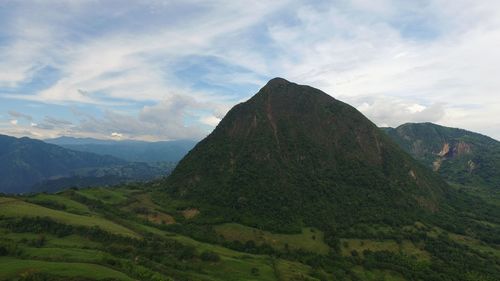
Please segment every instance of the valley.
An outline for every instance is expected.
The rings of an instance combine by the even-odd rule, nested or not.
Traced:
[[[169,203],[157,204],[154,199],[157,192],[150,187],[124,186],[110,189],[95,188],[79,190],[68,190],[55,194],[42,194],[18,197],[4,197],[0,198],[1,231],[0,246],[1,260],[0,280],[369,280],[413,280],[425,274],[427,280],[453,280],[438,276],[461,276],[467,274],[466,280],[491,280],[499,270],[500,250],[496,242],[482,241],[470,228],[461,234],[436,226],[419,222],[399,227],[384,225],[358,224],[338,234],[336,243],[325,244],[322,230],[306,227],[297,234],[275,233],[234,223],[223,222],[211,223],[204,214],[211,211],[200,206],[200,214],[186,219],[183,212],[190,204],[171,198]],[[136,206],[175,218],[176,225],[165,221],[153,221],[144,217],[145,210]],[[498,222],[482,221],[486,228],[498,228]]]
[[[0,0],[0,281],[500,281],[500,78],[500,1],[450,0],[288,0],[268,1],[190,0]]]
[[[187,280],[193,280],[360,281],[456,281],[491,281],[500,279],[500,195],[480,178],[485,174],[478,174],[473,182],[446,181],[422,162],[415,160],[382,131],[354,108],[327,95],[319,90],[277,78],[272,80],[251,99],[234,107],[211,134],[195,146],[180,162],[169,177],[145,182],[119,184],[113,187],[69,188],[58,192],[0,196],[0,280]]]

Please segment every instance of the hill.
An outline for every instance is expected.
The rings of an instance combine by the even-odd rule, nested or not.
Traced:
[[[251,225],[279,231],[297,231],[303,224],[324,229],[350,225],[361,222],[385,222],[399,224],[413,220],[421,214],[435,212],[440,209],[440,204],[448,189],[446,184],[403,151],[370,121],[354,108],[333,98],[320,90],[275,78],[267,83],[257,94],[247,101],[233,107],[210,135],[195,146],[178,165],[166,181],[166,191],[179,198],[193,200],[201,204],[209,204],[226,208],[222,213],[226,216],[233,214],[235,220]]]
[[[56,145],[44,143],[43,141],[27,138],[17,138],[0,135],[0,193],[18,193],[48,191],[53,192],[69,187],[104,186],[127,182],[150,180],[167,175],[172,168],[174,164],[163,163],[149,164],[145,163],[129,162],[115,157],[71,150]]]
[[[487,136],[461,129],[446,127],[430,123],[408,123],[395,128],[383,128],[388,135],[406,151],[424,164],[440,174],[447,181],[464,185],[477,185],[495,188],[500,188],[500,142]]]
[[[102,155],[109,155],[129,161],[138,162],[172,162],[176,163],[192,149],[197,141],[189,140],[175,140],[169,141],[151,142],[127,140],[120,141],[110,140],[102,140],[90,138],[59,137],[59,138],[45,140],[46,142],[58,145],[76,151],[89,152]]]
[[[232,109],[211,135],[196,146],[181,162],[171,178],[147,183],[137,183],[108,188],[71,189],[54,194],[32,194],[20,196],[0,196],[0,266],[0,280],[155,280],[221,281],[226,280],[315,281],[489,281],[500,280],[500,194],[493,193],[487,198],[449,187],[434,173],[409,156],[355,109],[315,89],[291,83],[282,79],[272,79],[256,96]]]
[[[73,151],[37,140],[28,138],[16,138],[3,135],[0,135],[0,192],[25,192],[29,191],[30,187],[36,183],[46,179],[64,177],[70,175],[72,171],[83,168],[97,168],[107,166],[126,164],[126,161],[117,158],[89,153]]]
[[[72,171],[69,176],[53,179],[44,180],[35,184],[30,188],[30,192],[55,192],[69,188],[100,187],[106,187],[127,183],[152,181],[166,176],[172,171],[175,166],[173,163],[159,162],[152,163],[132,162],[120,165],[106,166],[98,168],[84,168]]]
[[[498,231],[498,210],[494,221],[480,213],[489,204],[482,202],[469,210],[468,215],[480,221],[478,227],[458,233],[432,224],[417,221],[403,226],[375,225],[366,223],[339,230],[337,244],[331,244],[324,232],[316,228],[305,227],[298,233],[276,233],[227,221],[210,222],[212,208],[195,209],[192,202],[172,198],[161,189],[144,183],[111,188],[70,189],[56,194],[39,194],[11,197],[0,196],[0,280],[61,280],[149,280],[162,281],[179,280],[202,281],[245,280],[292,281],[302,280],[313,281],[337,280],[342,281],[491,281],[500,279],[500,235]]]

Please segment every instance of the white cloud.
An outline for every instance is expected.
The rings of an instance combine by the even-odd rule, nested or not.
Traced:
[[[395,12],[395,1],[387,0],[350,0],[351,5],[356,9],[362,11],[371,13],[375,13],[380,15],[384,15],[386,16],[391,14]]]
[[[294,20],[300,21],[291,25],[283,22],[268,23],[269,31],[277,56],[271,60],[255,61],[256,65],[268,62],[271,76],[281,76],[300,83],[313,85],[338,98],[354,105],[359,105],[365,102],[370,106],[360,107],[361,111],[378,124],[397,125],[406,122],[431,121],[478,131],[500,138],[500,133],[495,125],[480,125],[493,123],[497,119],[494,112],[500,110],[499,94],[500,80],[496,78],[500,63],[499,45],[500,39],[500,2],[488,1],[435,1],[423,2],[383,1],[399,4],[391,6],[401,8],[395,11],[386,4],[375,15],[355,13],[361,8],[370,9],[375,7],[361,1],[355,1],[351,11],[344,6],[326,5],[319,8],[305,5],[297,9]],[[411,24],[415,30],[406,32],[400,27],[405,24],[405,18],[418,21]],[[255,50],[242,48],[240,53],[251,53]],[[238,56],[229,54],[227,60],[238,60]],[[251,64],[244,60],[241,64],[251,68]],[[252,69],[257,72],[263,67]],[[401,22],[398,26],[392,22]]]
[[[428,108],[424,106],[419,104],[411,104],[413,105],[409,105],[407,108],[410,112],[414,114],[417,113],[421,112],[427,109]]]
[[[42,24],[37,24],[19,19],[4,28],[10,29],[12,33],[16,34],[15,39],[6,45],[0,45],[0,87],[14,87],[22,82],[29,81],[35,72],[48,63],[47,58],[47,51],[51,46],[50,42],[52,37],[48,27]]]
[[[111,132],[111,137],[120,139],[121,138],[123,137],[123,134],[117,132],[113,132],[112,134]]]
[[[204,124],[206,124],[213,127],[217,126],[217,125],[221,120],[221,119],[215,116],[211,115],[207,116],[204,116],[200,118],[200,122]]]
[[[391,97],[379,97],[375,98],[369,97],[360,97],[359,100],[363,102],[356,108],[372,120],[377,120],[378,126],[389,126],[394,127],[401,124],[401,120],[405,120],[405,122],[439,122],[445,115],[444,104],[432,104],[428,106],[425,106],[402,99]],[[353,104],[358,103],[354,101]]]
[[[203,3],[192,3],[207,11],[200,16],[171,26],[151,26],[137,34],[131,34],[126,30],[95,37],[80,43],[69,41],[64,37],[56,38],[50,47],[46,45],[50,40],[44,41],[43,49],[57,48],[57,52],[46,54],[37,49],[29,52],[30,57],[22,61],[24,72],[18,75],[25,78],[29,69],[33,69],[38,61],[32,58],[43,57],[53,58],[51,60],[45,59],[62,72],[62,78],[50,87],[32,95],[16,96],[20,98],[50,103],[70,102],[107,104],[106,98],[115,98],[136,101],[158,101],[174,92],[182,89],[183,85],[178,85],[172,73],[176,69],[169,69],[172,63],[185,56],[196,55],[208,51],[218,38],[256,24],[265,16],[279,8],[285,1],[258,1],[252,4],[252,9],[246,9],[247,3],[230,2],[222,4],[219,0]],[[7,68],[12,67],[14,63],[7,62],[2,64]],[[175,3],[170,3],[165,9],[175,6]],[[51,34],[55,30],[44,31]],[[8,57],[16,57],[9,53]]]
[[[136,116],[110,111],[106,111],[103,117],[99,118],[83,112],[78,112],[81,118],[80,124],[74,127],[70,133],[97,135],[102,138],[107,138],[111,132],[118,132],[125,136],[129,136],[136,139],[149,140],[192,139],[200,139],[208,134],[209,129],[202,126],[197,122],[190,122],[191,119],[196,121],[200,118],[197,115],[198,110],[205,110],[209,105],[199,102],[193,98],[186,95],[175,95],[161,101],[157,104],[152,106],[144,106]]]
[[[477,131],[500,138],[496,115],[500,109],[498,69],[500,62],[500,2],[464,0],[450,1],[440,0],[418,1],[375,0],[355,0],[351,1],[317,1],[314,5],[307,1],[256,1],[249,10],[247,2],[229,1],[189,2],[189,10],[195,14],[175,20],[161,13],[171,13],[174,6],[187,5],[181,1],[152,3],[151,15],[139,19],[132,13],[143,8],[140,2],[117,6],[103,2],[61,2],[54,6],[36,3],[37,14],[21,17],[26,7],[19,9],[6,28],[14,39],[0,47],[0,87],[15,87],[30,81],[39,70],[48,65],[61,73],[56,82],[31,93],[11,92],[2,96],[59,104],[89,104],[105,111],[104,117],[81,115],[81,123],[65,124],[43,120],[30,120],[20,115],[11,117],[36,123],[31,129],[40,134],[82,134],[109,137],[112,132],[120,132],[127,136],[148,139],[200,137],[206,134],[207,126],[215,126],[232,104],[254,93],[241,86],[234,92],[220,94],[217,89],[194,87],[200,81],[222,89],[229,83],[239,85],[263,85],[268,77],[280,76],[299,83],[312,85],[355,106],[378,124],[394,126],[404,122],[430,121]],[[216,58],[223,66],[207,63],[205,73],[198,75],[195,71],[182,74],[177,72],[186,58],[198,56]],[[113,20],[117,26],[101,30],[98,22],[85,20],[100,17]],[[146,101],[149,105],[135,111],[124,109],[136,103]],[[79,22],[96,24],[87,31]],[[58,12],[63,7],[66,13]]]

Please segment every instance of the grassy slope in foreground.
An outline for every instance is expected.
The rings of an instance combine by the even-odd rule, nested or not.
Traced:
[[[272,247],[281,250],[288,248],[297,250],[300,249],[306,251],[327,255],[329,251],[329,246],[324,243],[323,236],[323,232],[313,228],[303,228],[301,234],[277,234],[238,224],[232,223],[228,223],[215,226],[215,231],[227,240],[237,240],[243,242],[253,241],[258,244],[267,243]]]
[[[112,276],[110,272],[116,272],[116,266],[107,265],[105,260],[118,260],[122,263],[131,266],[130,262],[105,251],[105,245],[91,241],[87,238],[74,235],[59,237],[44,233],[13,233],[5,229],[0,229],[1,237],[0,242],[5,242],[17,245],[22,254],[18,257],[4,258],[1,262],[7,265],[14,263],[18,265],[10,270],[0,271],[0,280],[12,280],[13,275],[19,276],[23,273],[50,273],[56,276],[81,277],[98,280],[104,278],[114,278],[118,280],[131,280],[125,272]],[[188,237],[167,232],[148,225],[142,225],[138,216],[137,220],[125,220],[128,227],[141,234],[151,233],[172,239],[189,247],[194,247],[197,256],[206,251],[216,253],[221,259],[217,262],[207,262],[196,259],[189,262],[192,266],[183,265],[183,270],[170,269],[173,276],[184,276],[185,280],[227,280],[228,276],[236,280],[276,280],[276,269],[271,258],[267,256],[255,255],[239,252],[216,245],[196,241]],[[15,217],[34,216],[29,210],[41,216],[47,216],[59,222],[72,224],[80,226],[85,223],[87,216],[80,216],[60,210],[54,210],[23,201],[23,198],[17,199],[1,197],[0,201],[3,205],[0,209],[0,215],[5,219]],[[126,198],[130,199],[132,194],[137,199],[143,198],[144,194],[136,195],[132,192],[120,191],[116,193],[125,194],[124,197],[108,195],[116,191],[105,192],[96,188],[96,190],[83,190],[81,194],[92,194],[94,198],[101,198],[110,202],[119,202],[125,205],[129,203],[111,198]],[[68,198],[63,195],[40,196],[46,204],[47,199],[62,203],[67,203]],[[307,276],[310,269],[308,265],[303,265],[301,270],[297,270],[298,274]],[[41,235],[45,241],[43,246],[29,245],[30,241],[40,240]],[[169,274],[165,275],[159,274],[156,280],[168,280]],[[93,274],[99,274],[101,268],[109,268],[107,272],[100,277]],[[109,221],[100,225],[110,230],[109,225],[116,223]],[[14,215],[15,207],[20,207],[21,212]],[[186,262],[180,261],[179,266]]]
[[[406,227],[407,232],[388,226],[348,232],[341,236],[339,253],[322,242],[321,232],[308,228],[301,234],[278,234],[232,223],[210,225],[204,222],[207,210],[202,208],[199,215],[190,219],[182,219],[184,209],[190,205],[182,205],[173,198],[170,202],[172,207],[156,205],[149,193],[143,190],[117,189],[90,189],[78,191],[78,195],[91,194],[95,201],[74,201],[68,197],[71,192],[39,197],[45,204],[48,199],[73,207],[67,209],[73,211],[77,204],[79,212],[83,210],[79,204],[86,206],[92,216],[108,218],[108,222],[115,224],[113,217],[119,218],[120,224],[141,236],[138,240],[126,240],[116,237],[109,240],[101,240],[76,234],[58,236],[45,231],[15,233],[8,229],[0,229],[0,245],[16,245],[18,253],[11,252],[1,261],[17,261],[25,267],[16,272],[0,272],[0,280],[9,280],[20,271],[41,271],[48,266],[52,275],[69,277],[84,276],[92,280],[99,280],[92,275],[103,267],[112,272],[120,272],[132,279],[147,280],[166,280],[170,277],[180,280],[265,280],[273,281],[302,280],[343,280],[347,281],[412,280],[449,280],[445,279],[420,279],[408,274],[417,268],[424,273],[431,264],[438,264],[444,272],[457,269],[446,263],[453,259],[449,251],[459,251],[454,254],[466,257],[464,264],[469,269],[454,280],[480,281],[496,279],[478,278],[483,273],[475,273],[478,259],[475,250],[492,262],[498,262],[498,256],[492,246],[468,236],[448,233],[444,230],[420,225]],[[192,235],[194,230],[210,230],[223,235],[213,242],[201,242],[182,234],[170,232],[172,226],[150,222],[137,213],[137,202],[146,202],[147,208],[164,212],[177,218],[177,227],[189,229],[186,235]],[[61,213],[73,218],[73,214],[63,210],[56,210],[23,201],[24,196],[17,199],[2,198],[1,203],[9,199],[12,205],[6,209],[0,208],[0,215],[4,216],[17,205],[46,214],[62,223]],[[273,255],[262,254],[255,248],[245,248],[248,241],[253,241],[255,246],[264,241],[271,245],[274,239]],[[414,233],[409,237],[432,237],[412,242],[407,238],[398,243],[391,235],[399,233]],[[441,241],[445,236],[449,237],[451,245],[433,252],[427,244]],[[373,263],[374,254],[383,254],[393,260],[380,263]],[[206,252],[214,253],[219,257],[218,261],[204,260],[200,257]],[[230,249],[221,245],[233,245],[232,239],[240,241],[243,248],[239,250]],[[86,204],[96,205],[98,201],[109,208],[90,208]],[[176,241],[183,246],[176,246],[170,242],[164,246],[162,241]],[[42,236],[44,241],[41,246],[36,243]],[[466,274],[475,274],[473,280]],[[111,217],[107,210],[114,210]],[[172,247],[181,250],[172,252]],[[287,251],[284,244],[290,244]]]
[[[138,235],[132,231],[116,223],[97,216],[87,216],[74,214],[58,210],[56,210],[30,203],[14,198],[4,198],[0,198],[0,215],[7,217],[49,217],[59,222],[66,224],[84,226],[88,227],[97,226],[112,233],[134,237],[138,237]]]
[[[30,260],[0,257],[0,278],[7,280],[12,280],[17,276],[29,273],[50,273],[60,277],[69,277],[73,278],[75,277],[88,278],[94,280],[100,280],[107,279],[129,281],[135,280],[118,271],[99,265],[87,263],[76,263],[54,262],[35,260]]]

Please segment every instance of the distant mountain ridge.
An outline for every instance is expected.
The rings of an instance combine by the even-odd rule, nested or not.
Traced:
[[[114,140],[108,140],[91,138],[85,137],[87,138],[79,138],[75,137],[61,136],[61,137],[46,139],[42,140],[45,142],[58,145],[71,145],[92,144],[109,144],[118,142],[122,142],[122,141]]]
[[[95,153],[73,150],[53,144],[46,143],[42,141],[25,137],[21,138],[0,135],[0,193],[16,193],[39,192],[45,191],[52,192],[71,187],[106,186],[127,182],[152,180],[169,174],[175,165],[174,163],[166,162],[149,163],[128,161],[109,155],[100,155]],[[107,144],[108,148],[114,145]]]
[[[48,179],[64,177],[70,175],[72,171],[84,168],[98,168],[107,166],[122,165],[127,164],[124,160],[109,156],[103,156],[90,153],[74,151],[63,148],[56,145],[44,143],[43,141],[32,139],[26,137],[18,138],[2,135],[0,135],[0,192],[12,192],[17,193],[30,191],[30,187],[37,182]]]
[[[424,164],[440,174],[442,177],[451,182],[469,185],[482,185],[491,187],[500,188],[500,142],[487,136],[461,129],[446,127],[431,123],[408,123],[395,128],[382,128],[388,135],[406,151]]]
[[[45,139],[46,142],[58,145],[72,150],[95,153],[102,155],[109,155],[129,161],[140,162],[177,162],[191,150],[197,142],[193,140],[176,140],[168,141],[150,142],[131,140],[104,140],[89,138],[75,138],[66,136],[53,139]]]
[[[120,165],[106,166],[98,168],[84,168],[73,171],[69,176],[60,178],[44,180],[35,184],[30,191],[35,193],[42,192],[55,192],[74,187],[79,188],[96,187],[94,186],[107,187],[121,184],[151,181],[168,175],[175,166],[175,164],[165,162],[157,163],[131,162],[126,164]]]

